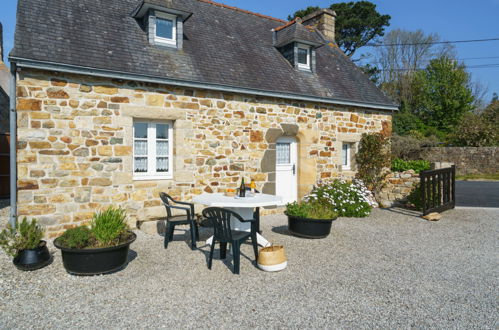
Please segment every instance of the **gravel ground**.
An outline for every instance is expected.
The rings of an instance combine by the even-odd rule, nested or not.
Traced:
[[[498,328],[498,253],[499,209],[467,210],[449,210],[439,222],[425,222],[407,210],[374,210],[371,217],[364,219],[340,219],[335,222],[330,237],[320,240],[307,240],[289,236],[286,227],[286,218],[282,216],[263,217],[262,223],[264,234],[270,241],[285,245],[289,260],[289,267],[280,273],[265,273],[254,267],[250,245],[242,246],[241,275],[233,275],[228,264],[216,259],[210,272],[206,266],[208,247],[200,242],[198,251],[190,251],[182,231],[177,231],[176,240],[164,251],[161,237],[138,233],[138,239],[132,246],[131,261],[124,270],[110,275],[91,277],[73,277],[64,271],[59,252],[53,247],[54,261],[50,266],[35,272],[20,272],[15,269],[5,254],[0,253],[0,328],[83,328],[265,328]]]

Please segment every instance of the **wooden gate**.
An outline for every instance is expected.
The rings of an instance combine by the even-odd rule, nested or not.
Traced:
[[[9,145],[10,145],[10,133],[0,133],[0,198],[8,198],[10,195],[10,152],[9,154],[10,149]]]
[[[423,215],[426,215],[432,212],[442,212],[455,207],[455,166],[453,165],[452,167],[434,170],[422,171],[420,174],[420,182],[422,198],[423,211]]]

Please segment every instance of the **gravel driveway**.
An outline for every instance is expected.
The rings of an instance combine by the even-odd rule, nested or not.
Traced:
[[[286,218],[282,216],[263,217],[262,223],[264,234],[272,242],[285,244],[289,259],[289,268],[279,273],[266,273],[259,270],[244,256],[241,260],[241,275],[235,276],[224,262],[215,259],[211,271],[206,268],[207,247],[200,242],[201,250],[191,251],[180,230],[167,250],[162,249],[162,237],[139,233],[131,254],[132,260],[125,270],[110,275],[93,277],[74,277],[64,271],[59,252],[52,248],[56,258],[50,266],[32,273],[18,272],[4,254],[0,253],[0,328],[83,328],[277,328],[498,328],[498,254],[499,210],[449,210],[439,222],[427,222],[404,210],[374,210],[371,217],[364,219],[338,219],[333,226],[333,233],[325,240],[306,240],[289,236],[286,227]],[[242,253],[252,259],[251,246],[244,245]]]

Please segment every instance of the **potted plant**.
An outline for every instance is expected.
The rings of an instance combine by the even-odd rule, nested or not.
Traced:
[[[62,257],[64,266],[67,272],[77,275],[93,275],[109,273],[119,270],[126,265],[128,258],[129,246],[136,240],[136,234],[131,231],[126,223],[126,214],[124,209],[111,207],[102,212],[95,213],[90,226],[82,226],[69,229],[61,236],[55,239],[54,245],[62,251]]]
[[[44,267],[50,263],[52,259],[47,247],[46,242],[42,240],[44,233],[43,229],[38,225],[36,219],[28,221],[26,217],[21,222],[17,221],[14,228],[9,224],[0,234],[0,245],[7,254],[13,257],[13,262],[16,267],[21,270],[28,271],[39,269]]]
[[[313,201],[304,201],[300,203],[295,202],[293,203],[287,204],[285,213],[288,217],[288,228],[291,233],[299,237],[312,238],[322,238],[327,237],[330,233],[332,222],[337,218],[337,214],[329,205]]]

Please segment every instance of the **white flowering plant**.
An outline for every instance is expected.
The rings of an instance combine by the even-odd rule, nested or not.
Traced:
[[[361,180],[355,179],[351,182],[339,179],[335,179],[335,180],[323,182],[319,182],[313,189],[304,199],[306,201],[315,202],[319,202],[330,206],[332,210],[336,212],[339,216],[348,217],[365,217],[369,215],[373,207],[377,207],[377,204],[372,194]]]

